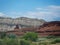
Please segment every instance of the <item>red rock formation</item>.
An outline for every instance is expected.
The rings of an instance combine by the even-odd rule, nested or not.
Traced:
[[[45,23],[41,26],[40,26],[38,30],[35,31],[40,35],[38,36],[48,36],[49,35],[60,36],[60,21],[54,21],[50,22],[47,22]]]
[[[15,25],[17,26],[13,29],[15,30],[5,32],[8,34],[12,34],[10,33],[17,35],[17,36],[21,36],[25,34],[27,32],[35,32],[36,28],[35,27],[23,28],[20,29],[18,25]]]

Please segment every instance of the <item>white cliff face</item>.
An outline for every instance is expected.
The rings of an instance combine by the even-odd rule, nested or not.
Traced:
[[[42,20],[34,19],[23,17],[14,19],[10,18],[0,17],[0,31],[3,30],[1,31],[13,30],[15,25],[18,24],[20,24],[18,25],[24,27],[27,26],[40,26],[41,25],[46,21]]]

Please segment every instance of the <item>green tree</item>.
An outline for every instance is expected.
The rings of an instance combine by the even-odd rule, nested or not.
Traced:
[[[25,40],[37,41],[36,40],[38,39],[38,35],[36,33],[32,32],[29,32],[27,33],[23,36]]]
[[[0,32],[0,38],[5,38],[6,37],[6,33],[4,32]]]

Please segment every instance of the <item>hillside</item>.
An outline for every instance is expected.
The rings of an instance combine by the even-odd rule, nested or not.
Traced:
[[[34,27],[42,25],[45,21],[42,19],[38,20],[40,19],[38,19],[26,18],[26,17],[14,18],[4,17],[0,17],[0,31],[11,30],[13,30],[14,26],[17,24],[21,27],[29,27],[34,26]]]
[[[38,30],[37,31],[41,37],[41,35],[44,36],[50,36],[48,35],[60,36],[60,21],[50,21],[52,22],[47,22],[40,26]]]

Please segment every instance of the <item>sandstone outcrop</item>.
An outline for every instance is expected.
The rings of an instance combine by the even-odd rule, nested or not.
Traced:
[[[38,36],[48,36],[49,35],[60,36],[60,21],[53,21],[51,22],[47,22],[42,25],[38,28],[36,32],[40,35]]]

